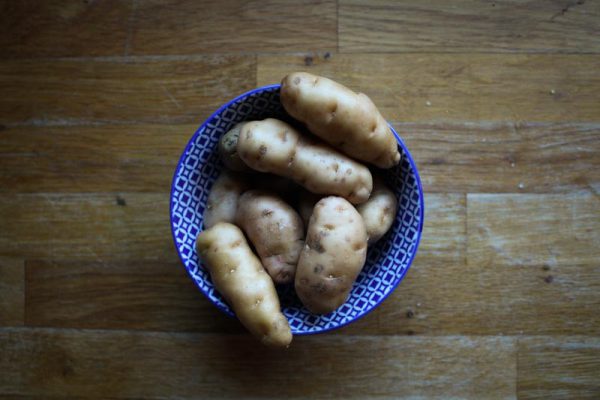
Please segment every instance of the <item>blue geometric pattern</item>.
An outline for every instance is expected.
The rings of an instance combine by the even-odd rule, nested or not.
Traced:
[[[322,332],[345,325],[368,313],[384,300],[396,287],[405,275],[417,251],[423,224],[424,204],[421,184],[415,164],[401,139],[393,129],[403,160],[397,167],[387,171],[385,178],[399,200],[399,209],[392,228],[375,246],[369,248],[366,263],[353,287],[348,301],[337,310],[327,315],[314,315],[302,306],[293,289],[293,284],[278,288],[282,308],[294,334],[309,334]],[[178,253],[189,274],[204,294],[218,307],[230,316],[234,315],[231,309],[214,288],[207,270],[199,261],[195,248],[195,240],[202,227],[202,218],[208,195],[223,166],[217,154],[217,145],[219,137],[241,121],[273,117],[290,121],[290,117],[284,112],[279,99],[279,85],[272,85],[253,90],[238,97],[220,108],[193,135],[180,159],[173,178],[171,194],[170,213],[173,236]]]

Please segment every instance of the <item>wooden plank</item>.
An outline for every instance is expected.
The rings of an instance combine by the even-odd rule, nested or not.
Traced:
[[[129,193],[107,194],[40,194],[36,195],[24,194],[0,194],[0,220],[4,222],[0,233],[0,254],[28,259],[79,259],[103,261],[110,260],[175,260],[176,256],[171,236],[168,209],[169,197],[166,187],[164,193],[145,194]]]
[[[24,400],[22,399],[31,400],[61,400],[74,399],[74,397],[56,396],[49,397],[45,396],[32,396],[26,395],[6,394],[0,394],[0,399],[5,400]],[[103,397],[104,400],[108,400],[111,398]]]
[[[123,55],[126,45],[129,21],[132,10],[132,1],[128,0],[89,1],[73,0],[51,0],[47,1],[4,1],[0,6],[0,58],[33,57]]]
[[[573,195],[467,195],[467,262],[450,252],[445,256],[444,251],[434,252],[428,250],[430,244],[450,235],[460,236],[462,228],[458,212],[453,217],[442,210],[437,214],[426,216],[422,247],[405,279],[392,295],[370,315],[342,330],[338,334],[417,334],[440,335],[456,334],[479,335],[600,335],[600,279],[599,204],[597,196],[587,193]],[[426,210],[439,207],[439,202],[431,202],[431,194],[426,200]],[[430,226],[433,218],[438,226]]]
[[[282,51],[290,52],[324,50],[335,50],[337,46],[337,17],[336,2],[332,0],[304,0],[292,2],[276,0],[245,2],[216,0],[197,2],[178,0],[153,0],[138,2],[132,39],[132,54],[181,54]]]
[[[600,266],[596,263],[573,263],[562,259],[525,265],[505,263],[497,256],[492,263],[466,262],[467,246],[467,221],[465,196],[458,194],[427,194],[426,199],[426,219],[422,243],[415,263],[398,289],[376,311],[338,332],[342,335],[367,334],[497,335],[502,334],[600,334],[600,317],[596,311],[600,300]],[[220,314],[193,286],[177,260],[158,254],[148,245],[129,245],[129,252],[120,249],[118,244],[95,243],[89,238],[82,245],[75,242],[70,256],[67,243],[53,251],[63,258],[95,259],[85,245],[100,255],[102,262],[89,264],[84,261],[28,262],[27,321],[30,325],[81,328],[149,329],[169,331],[236,332],[241,329],[236,322]],[[498,213],[498,217],[515,214],[510,210],[495,205],[480,213]],[[157,224],[155,241],[170,245],[170,236]],[[134,260],[138,257],[155,257],[166,261],[112,261],[121,258]],[[562,221],[566,228],[561,239],[575,241],[570,236],[570,222]],[[554,206],[554,214],[541,210],[550,219],[559,219],[560,207]],[[585,198],[573,201],[578,210],[588,207]],[[50,250],[42,248],[34,257],[50,257]],[[540,195],[538,203],[553,205],[547,198],[554,195]],[[522,195],[511,195],[515,207],[520,207]],[[69,231],[81,232],[82,228],[71,221]],[[40,232],[39,242],[57,235]],[[99,215],[106,215],[112,204],[100,207]],[[539,230],[533,215],[530,230]],[[58,243],[69,242],[65,237],[59,237]],[[473,199],[468,205],[479,209]],[[591,258],[596,257],[594,250],[589,250]],[[66,212],[64,219],[74,219]],[[575,238],[582,235],[575,230]],[[111,229],[109,224],[101,230]],[[28,238],[25,245],[34,239]]]
[[[523,399],[546,399],[550,398],[581,399],[597,399],[600,392],[600,339],[584,337],[535,337],[531,338],[521,338],[518,342],[518,398]]]
[[[469,194],[469,249],[465,249],[466,224],[464,196],[456,195],[428,195],[426,199],[426,220],[422,245],[417,258],[406,279],[389,299],[373,313],[340,332],[347,334],[359,333],[396,334],[599,334],[600,321],[597,312],[600,290],[600,269],[597,263],[597,233],[588,229],[598,214],[592,195],[569,199],[578,216],[574,219],[560,217],[563,208],[555,200],[569,197],[554,195],[496,195],[512,207],[493,202],[488,204]],[[166,210],[166,195],[125,195],[127,207],[116,206],[118,201],[108,194],[94,200],[78,195],[49,197],[30,195],[5,196],[0,204],[6,207],[8,197],[13,204],[4,215],[18,215],[0,240],[0,251],[35,258],[101,260],[107,265],[122,265],[112,260],[158,259],[177,264],[172,248],[166,215],[158,210]],[[523,250],[531,260],[519,264],[502,257],[488,256],[487,242],[478,243],[472,237],[478,226],[496,218],[516,232],[532,232],[514,238],[530,243],[532,251]],[[185,311],[172,320],[162,318],[163,314],[149,314],[154,319],[143,323],[133,318],[123,320],[132,327],[152,326],[157,329],[204,329],[205,317],[200,318],[199,328]],[[88,301],[90,306],[72,320],[62,320],[51,313],[37,316],[68,326],[92,326],[94,315],[108,314],[102,303]],[[144,289],[148,278],[134,270],[131,277],[107,274],[103,279],[119,288],[132,284],[132,296],[136,296],[135,285],[126,279],[137,280]],[[79,263],[83,276],[68,277],[74,284],[72,297],[76,298],[77,285],[83,285],[82,293],[87,293],[86,269]],[[527,229],[512,226],[521,208],[531,215]],[[559,253],[552,254],[539,244],[553,236],[562,245],[552,245]],[[494,226],[493,234],[504,247],[504,252],[515,253]],[[166,309],[179,308],[184,300],[176,298],[163,303]],[[556,232],[546,233],[547,221],[558,221],[562,228]],[[40,287],[39,296],[46,296],[41,289],[52,293],[64,285],[60,281],[56,286]],[[147,303],[155,304],[161,301],[148,293]],[[206,307],[205,300],[200,297],[198,307]],[[103,328],[117,323],[109,318]],[[573,260],[564,255],[565,250],[573,253]],[[122,316],[134,314],[125,307]],[[88,272],[93,275],[100,265],[96,265]],[[482,247],[485,251],[474,250],[473,246]],[[469,262],[465,263],[465,253],[469,254]],[[523,258],[518,252],[513,257]],[[132,210],[119,211],[130,206]],[[167,293],[170,283],[165,283]]]
[[[600,184],[600,124],[525,124],[473,122],[428,124],[402,123],[394,124],[417,161],[425,192],[485,192],[489,193],[508,192],[565,192],[587,188]],[[0,145],[0,192],[52,192],[151,191],[169,187],[176,162],[187,141],[197,127],[196,125],[125,125],[58,127],[10,127],[5,130]]]
[[[0,329],[0,369],[7,372],[0,376],[0,392],[37,396],[93,396],[96,392],[108,397],[181,398],[235,398],[241,396],[245,398],[274,397],[274,387],[286,398],[397,398],[415,396],[434,398],[493,398],[515,398],[516,364],[516,347],[513,338],[428,337],[335,337],[324,335],[297,337],[287,351],[265,349],[248,336],[174,334],[30,329]],[[298,365],[316,366],[298,373]]]
[[[187,274],[182,264],[178,261],[91,262],[61,261],[27,261],[26,266],[27,291],[26,296],[26,326],[120,329],[140,329],[160,331],[187,331],[229,333],[240,333],[244,331],[238,321],[225,315],[206,299]]]
[[[102,262],[70,261],[27,261],[27,298],[26,325],[77,328],[143,329],[167,331],[185,331],[230,333],[242,331],[237,321],[223,315],[199,292],[185,272],[179,261],[131,261],[123,262],[113,261],[109,258]],[[427,195],[427,222],[420,252],[430,259],[450,260],[455,263],[464,262],[466,233],[465,195]],[[378,326],[374,325],[369,327],[371,333]],[[371,319],[365,318],[366,324],[373,323]]]
[[[564,2],[537,0],[524,2],[516,0],[500,1],[475,1],[463,0],[448,2],[441,0],[431,0],[419,2],[398,2],[390,0],[339,0],[339,43],[341,52],[524,52],[600,52],[600,3],[592,1],[580,1]]]
[[[493,265],[524,266],[536,266],[563,267],[577,265],[585,265],[599,267],[600,253],[600,198],[595,187],[585,191],[562,194],[534,195],[484,194],[469,194],[467,198],[468,242],[468,264],[484,267]]]
[[[210,56],[171,59],[151,58],[82,59],[46,61],[10,61],[0,62],[0,85],[3,95],[0,99],[0,124],[65,125],[79,125],[89,123],[150,122],[166,123],[201,122],[225,102],[255,86],[255,60],[253,56]]]
[[[311,57],[309,64],[304,56],[280,55],[259,55],[257,77],[258,85],[278,82],[291,71],[303,70],[332,78],[354,89],[368,94],[388,120],[406,122],[492,121],[581,122],[598,122],[600,118],[600,78],[597,73],[600,68],[600,57],[596,55],[488,54],[337,54]]]
[[[419,255],[432,259],[438,259],[451,260],[455,263],[464,263],[466,255],[466,196],[462,194],[433,194],[425,193],[425,208],[424,227],[422,236],[418,251]]]
[[[600,317],[597,310],[600,305],[600,267],[587,265],[566,265],[558,267],[537,266],[465,265],[419,255],[405,278],[393,294],[369,315],[336,333],[340,335],[366,334],[441,335],[600,335]]]
[[[0,326],[22,326],[24,322],[24,288],[25,284],[24,271],[24,265],[23,260],[14,258],[0,257]]]
[[[466,192],[470,193],[531,192],[542,193],[584,190],[600,184],[600,124],[561,123],[557,124],[471,122],[467,123],[439,123],[435,124],[395,123],[395,127],[416,159],[425,192]]]
[[[0,146],[0,192],[117,192],[121,191],[138,192],[155,192],[159,190],[168,190],[179,157],[189,139],[197,129],[197,125],[105,125],[101,126],[37,127],[10,127],[3,131]]]

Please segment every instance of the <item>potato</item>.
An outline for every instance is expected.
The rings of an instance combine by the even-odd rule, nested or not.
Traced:
[[[295,284],[296,293],[304,305],[313,313],[324,314],[335,310],[345,302],[355,281],[365,262],[367,251],[367,235],[364,223],[360,215],[352,205],[343,198],[330,196],[322,199],[316,204],[309,223],[305,245],[300,255],[296,273]]]
[[[357,210],[363,219],[366,227],[368,239],[368,244],[371,245],[378,241],[390,228],[394,222],[397,210],[397,200],[395,195],[384,183],[381,179],[375,177],[373,191],[368,201],[357,206]]]
[[[358,204],[366,201],[370,195],[372,187],[372,177],[370,171],[363,165],[338,152],[329,146],[321,142],[314,141],[302,135],[294,128],[285,122],[274,119],[266,119],[262,121],[247,122],[242,128],[238,143],[238,154],[247,165],[258,171],[271,173],[290,178],[312,192],[322,194],[332,194],[344,197],[354,204]]]
[[[273,347],[284,347],[289,345],[292,339],[291,331],[287,320],[280,310],[280,304],[273,282],[257,258],[251,250],[241,230],[233,224],[220,222],[209,229],[201,232],[197,239],[196,245],[199,256],[209,271],[215,287],[232,307],[241,323],[256,337],[265,345]]]
[[[298,199],[298,205],[297,209],[303,221],[305,228],[307,228],[315,205],[323,196],[312,193],[303,189],[299,192]]]
[[[241,128],[244,123],[239,123],[221,137],[218,143],[218,150],[222,160],[226,167],[233,171],[243,172],[246,171],[250,171],[250,168],[242,161],[237,153],[237,144]]]
[[[229,222],[233,223],[235,220],[239,196],[247,189],[247,177],[224,169],[213,185],[208,196],[207,205],[205,209],[203,217],[204,227],[209,228],[220,222]]]
[[[399,163],[400,159],[397,142],[386,121],[368,96],[362,93],[356,93],[344,86],[329,79],[303,72],[298,72],[287,75],[282,81],[281,90],[281,102],[287,112],[295,118],[305,123],[310,131],[349,156],[375,165],[382,168],[389,168]]]
[[[246,234],[248,238],[255,248],[265,268],[276,284],[284,284],[293,282],[299,255],[304,245],[304,228],[302,220],[296,211],[278,196],[268,192],[251,190],[244,193],[239,200],[236,218],[236,223]]]

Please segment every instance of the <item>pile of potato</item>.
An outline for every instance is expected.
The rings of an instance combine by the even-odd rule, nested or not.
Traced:
[[[368,246],[374,243],[388,231],[394,221],[397,209],[397,201],[393,193],[363,162],[381,168],[389,168],[399,163],[400,155],[395,138],[381,114],[367,96],[353,91],[329,79],[302,72],[286,75],[281,84],[281,102],[286,111],[306,127],[307,131],[298,129],[285,122],[273,118],[240,123],[222,137],[219,143],[219,152],[226,167],[211,189],[203,218],[205,230],[199,234],[196,245],[198,254],[210,273],[215,287],[232,307],[242,324],[264,344],[275,347],[287,347],[292,339],[289,325],[281,310],[274,284],[293,283],[298,297],[310,312],[321,314],[332,312],[346,301],[353,284],[365,263]]]

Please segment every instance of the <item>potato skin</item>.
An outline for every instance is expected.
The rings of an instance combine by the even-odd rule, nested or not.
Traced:
[[[377,242],[390,228],[394,222],[397,211],[397,200],[395,194],[384,183],[381,179],[377,178],[374,181],[374,187],[371,196],[368,201],[357,206],[357,210],[363,219],[366,227],[368,238],[368,244],[371,245]]]
[[[287,112],[295,118],[305,123],[310,131],[349,156],[375,165],[381,168],[389,168],[399,163],[400,159],[397,142],[386,121],[368,96],[362,93],[356,93],[344,86],[332,80],[304,72],[298,72],[290,74],[283,78],[281,86],[281,102]]]
[[[285,122],[274,119],[266,119],[262,121],[248,122],[243,126],[238,143],[238,153],[244,162],[253,169],[263,172],[268,172],[290,178],[312,192],[327,195],[333,194],[347,198],[351,203],[358,204],[364,202],[369,198],[372,187],[372,177],[370,171],[363,165],[340,153],[324,143],[316,141],[302,135],[294,128]]]
[[[271,347],[287,347],[291,343],[292,335],[287,319],[281,312],[279,300],[273,283],[258,259],[251,250],[241,230],[233,224],[220,222],[209,229],[201,232],[197,239],[196,246],[198,254],[209,271],[214,285],[232,307],[241,323],[256,337],[264,344]]]
[[[241,128],[244,124],[243,122],[237,124],[230,130],[221,137],[218,143],[218,149],[221,159],[227,168],[233,171],[243,172],[250,171],[250,169],[241,159],[237,153],[237,144]]]
[[[236,218],[236,223],[245,233],[254,246],[266,270],[276,284],[284,284],[293,282],[299,256],[304,244],[304,228],[302,220],[296,211],[278,196],[272,193],[255,190],[251,190],[244,193],[239,200]]]
[[[204,212],[203,219],[204,228],[209,228],[220,222],[234,222],[236,214],[239,197],[247,188],[247,178],[242,175],[224,169],[219,176],[213,185],[207,199],[207,205]]]
[[[324,314],[335,310],[345,302],[355,281],[365,262],[367,250],[367,235],[364,223],[360,215],[352,205],[343,198],[330,196],[322,199],[316,204],[309,223],[306,242],[300,256],[296,273],[295,284],[296,292],[303,304],[313,313]]]

